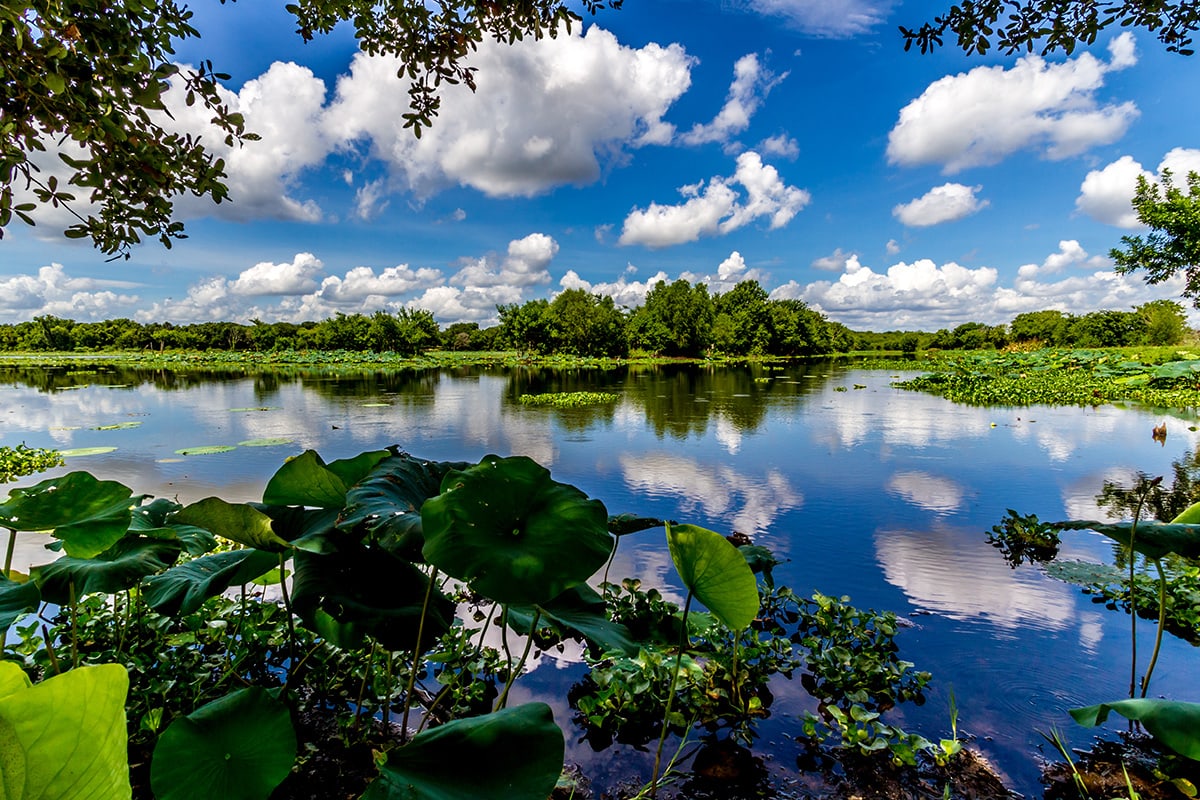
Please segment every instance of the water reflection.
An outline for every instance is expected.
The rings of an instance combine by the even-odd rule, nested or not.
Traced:
[[[965,492],[963,487],[951,479],[936,476],[923,471],[905,471],[894,474],[887,484],[888,490],[915,505],[926,510],[941,514],[957,511],[963,503]]]

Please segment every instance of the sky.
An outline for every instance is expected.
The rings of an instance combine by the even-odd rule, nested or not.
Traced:
[[[209,60],[225,74],[226,100],[262,139],[231,150],[212,132],[203,113],[172,93],[173,127],[200,133],[226,161],[232,203],[185,197],[176,206],[190,236],[168,250],[153,241],[134,248],[131,259],[111,262],[86,243],[62,238],[63,211],[41,210],[35,229],[14,222],[0,242],[0,323],[50,314],[82,321],[118,317],[180,324],[213,320],[305,321],[344,313],[428,309],[442,325],[462,321],[495,324],[497,304],[519,303],[576,287],[606,295],[632,309],[659,280],[704,282],[714,294],[754,278],[775,298],[795,298],[855,330],[935,330],[968,322],[1007,323],[1020,313],[1053,308],[1077,314],[1181,297],[1180,280],[1148,287],[1140,276],[1116,276],[1107,253],[1126,235],[1141,233],[1130,203],[1137,177],[1200,170],[1200,58],[1171,54],[1145,30],[1116,29],[1070,55],[968,56],[949,46],[927,55],[905,51],[896,26],[916,27],[946,7],[936,3],[878,0],[629,0],[553,37],[506,46],[483,42],[475,56],[478,91],[449,86],[434,124],[419,140],[401,126],[408,94],[393,59],[360,54],[348,25],[306,45],[280,2],[191,2],[200,36],[177,47],[180,64]],[[1184,300],[1193,325],[1200,315]]]

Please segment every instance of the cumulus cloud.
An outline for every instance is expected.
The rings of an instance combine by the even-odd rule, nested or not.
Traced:
[[[899,253],[901,249],[900,244],[894,239],[890,239],[886,244],[886,251],[888,255],[895,255]]]
[[[948,175],[971,167],[993,164],[1022,149],[1036,149],[1045,158],[1062,159],[1119,139],[1139,113],[1133,102],[1100,105],[1096,95],[1108,73],[1136,64],[1132,34],[1123,33],[1109,45],[1110,59],[1107,63],[1087,53],[1061,63],[1048,63],[1037,55],[1024,56],[1009,70],[1001,66],[981,67],[940,79],[902,109],[896,126],[890,131],[887,152],[890,163],[902,165],[940,164]]]
[[[229,292],[236,295],[251,296],[280,295],[297,295],[309,292],[317,288],[315,277],[323,272],[323,262],[312,254],[307,252],[296,254],[290,263],[279,263],[261,262],[240,273],[228,286]]]
[[[763,154],[793,160],[799,156],[799,144],[795,139],[785,134],[780,134],[765,139],[759,144],[757,149]]]
[[[617,306],[632,308],[643,305],[647,294],[658,283],[670,280],[665,272],[661,271],[643,281],[630,280],[624,273],[615,281],[609,282],[592,283],[582,278],[573,270],[568,270],[558,283],[562,289],[582,289],[588,292],[612,297]]]
[[[369,298],[392,298],[422,289],[427,289],[441,282],[442,274],[439,270],[428,268],[412,269],[406,265],[399,265],[383,269],[378,275],[373,268],[358,265],[347,272],[343,277],[329,276],[324,279],[315,294],[322,300],[339,305],[362,303]]]
[[[748,0],[748,7],[759,14],[782,18],[788,25],[813,36],[833,38],[844,38],[867,32],[885,20],[894,3],[878,0]]]
[[[749,126],[751,118],[771,89],[787,77],[788,73],[777,76],[762,67],[756,54],[751,53],[740,58],[734,66],[734,78],[729,90],[726,102],[715,118],[709,123],[696,125],[687,133],[680,136],[680,141],[689,145],[697,145],[712,142],[727,142],[734,136],[744,131]]]
[[[845,271],[836,281],[819,281],[806,285],[792,281],[771,291],[772,299],[799,298],[831,318],[852,328],[882,330],[899,328],[930,330],[955,327],[970,320],[1001,325],[1023,312],[1052,309],[1078,314],[1097,309],[1127,309],[1155,299],[1178,299],[1185,282],[1178,276],[1157,286],[1148,286],[1138,278],[1114,274],[1107,259],[1089,255],[1077,241],[1065,240],[1041,262],[1021,265],[1010,286],[1000,285],[998,269],[988,266],[970,268],[951,262],[939,265],[928,259],[898,263],[878,273],[852,256],[847,260]]]
[[[811,266],[815,269],[826,271],[841,271],[845,269],[850,258],[857,258],[856,254],[844,252],[841,248],[836,248],[833,254],[815,259],[811,262]]]
[[[139,288],[141,284],[131,282],[72,277],[67,274],[62,264],[54,263],[39,268],[36,275],[17,275],[0,280],[0,320],[11,322],[25,320],[41,314],[49,314],[81,321],[103,319],[120,315],[137,306],[140,298],[136,295],[119,294],[112,289]]]
[[[735,174],[730,177],[715,177],[704,183],[681,187],[679,191],[687,199],[679,205],[661,205],[653,202],[645,210],[635,209],[625,219],[619,245],[639,244],[654,249],[697,240],[702,236],[723,235],[740,228],[759,218],[768,219],[770,229],[782,228],[811,201],[811,195],[805,190],[786,185],[774,167],[763,163],[758,153],[748,151],[738,156]]]
[[[485,39],[469,61],[478,71],[478,92],[463,87],[445,87],[437,123],[418,139],[402,127],[408,101],[405,82],[395,76],[400,62],[392,58],[356,54],[348,75],[338,80],[336,96],[324,119],[327,135],[346,146],[361,143],[389,167],[396,183],[423,196],[450,185],[467,185],[492,196],[534,196],[561,185],[590,183],[601,175],[601,162],[619,157],[623,148],[670,142],[676,131],[662,116],[689,87],[692,60],[678,44],[665,47],[652,43],[638,49],[622,46],[613,34],[593,25],[538,40],[531,38],[508,47]]]
[[[503,259],[499,259],[494,255],[468,260],[450,280],[454,285],[486,287],[507,286],[521,287],[548,283],[551,279],[547,267],[557,253],[560,245],[551,237],[541,233],[533,233],[519,240],[509,242],[507,253]]]
[[[926,194],[907,203],[894,206],[892,214],[904,224],[911,227],[925,227],[958,220],[975,213],[984,208],[990,203],[986,200],[980,201],[977,197],[977,192],[981,190],[981,186],[972,187],[957,183],[947,183],[929,190]]]
[[[1080,186],[1080,194],[1076,200],[1076,209],[1098,221],[1121,228],[1132,229],[1140,225],[1132,205],[1138,177],[1144,177],[1154,183],[1160,180],[1164,170],[1170,170],[1174,176],[1174,183],[1178,186],[1190,171],[1200,171],[1200,149],[1174,148],[1166,154],[1160,163],[1156,173],[1149,172],[1130,156],[1126,155],[1100,169],[1090,171]]]

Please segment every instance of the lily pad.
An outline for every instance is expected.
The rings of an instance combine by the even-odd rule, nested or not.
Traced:
[[[147,580],[143,592],[146,603],[159,613],[170,616],[191,613],[199,608],[206,599],[217,595],[230,587],[246,583],[278,566],[278,555],[267,551],[248,548],[217,553],[192,560],[171,568]]]
[[[365,403],[360,407],[368,408],[389,407],[393,404],[390,403],[378,402],[371,403]]]
[[[193,525],[245,546],[277,552],[289,549],[289,543],[274,532],[271,518],[261,511],[247,504],[233,504],[216,497],[209,497],[189,505],[176,513],[173,519],[178,524]]]
[[[259,438],[238,442],[238,446],[245,447],[265,447],[292,444],[295,440],[288,438]]]
[[[1045,573],[1051,577],[1065,582],[1083,586],[1095,584],[1102,585],[1120,584],[1127,577],[1127,573],[1111,565],[1101,564],[1090,562],[1072,560],[1070,561],[1055,561],[1048,563],[1044,566]]]
[[[124,535],[130,525],[132,508],[140,503],[143,496],[133,497],[129,488],[115,481],[100,481],[87,472],[78,471],[41,482],[31,487],[13,490],[8,500],[0,506],[0,525],[18,531],[51,531],[54,537],[63,541],[68,554],[80,558],[90,558],[108,549]]]
[[[73,592],[75,598],[98,592],[110,594],[133,587],[145,577],[166,570],[177,559],[182,549],[180,543],[136,537],[118,542],[114,547],[92,558],[63,557],[48,564],[31,568],[31,576],[39,588],[43,601],[64,605],[71,602]]]
[[[590,499],[576,487],[551,480],[549,471],[528,457],[486,457],[477,465],[466,470],[449,472],[443,481],[441,494],[426,501],[421,511],[425,559],[452,576],[468,582],[473,589],[500,603],[529,605],[546,602],[590,577],[606,562],[613,548],[613,537],[607,532],[608,515],[602,502]]]
[[[126,422],[117,423],[106,425],[98,426],[93,429],[101,431],[121,430],[136,428],[142,425],[142,421],[128,421]]]
[[[0,631],[4,631],[16,620],[35,610],[40,602],[41,596],[36,584],[31,581],[17,581],[5,576],[0,571]]]
[[[296,756],[297,742],[287,706],[260,687],[248,687],[222,697],[173,722],[162,734],[154,751],[150,774],[151,787],[158,800],[265,800],[289,773]]]
[[[82,457],[110,453],[116,451],[118,448],[114,446],[102,446],[98,447],[90,447],[69,449],[58,451],[63,458]]]
[[[229,409],[230,412],[263,412],[276,410],[280,410],[280,407],[273,407],[261,406],[259,407],[242,407]]]
[[[263,502],[269,505],[299,505],[323,508],[341,508],[346,502],[347,489],[368,474],[378,463],[393,454],[386,450],[364,452],[352,458],[326,463],[314,450],[307,450],[301,454],[288,460],[269,480],[263,495]]]
[[[684,584],[723,624],[734,630],[740,630],[748,626],[758,614],[760,602],[754,575],[743,554],[720,534],[694,525],[668,525],[666,527],[670,554]]]
[[[188,456],[215,454],[228,452],[236,449],[236,446],[230,445],[212,445],[210,446],[201,446],[178,449],[174,451],[177,455]]]
[[[1200,760],[1200,704],[1187,702],[1156,699],[1126,699],[1068,711],[1076,722],[1088,728],[1103,724],[1110,712],[1114,711],[1128,719],[1141,722],[1149,733],[1160,742],[1181,755],[1193,760]]]

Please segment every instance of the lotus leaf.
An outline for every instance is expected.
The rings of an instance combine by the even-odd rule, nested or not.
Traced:
[[[449,471],[466,469],[470,466],[464,462],[430,462],[417,459],[407,454],[400,454],[381,461],[370,473],[347,492],[345,509],[338,525],[346,531],[364,525],[374,542],[393,554],[409,560],[418,560],[424,543],[420,510],[423,503],[440,492],[442,480]]]
[[[60,455],[66,458],[82,457],[110,453],[116,451],[118,448],[114,446],[99,446],[95,447],[74,448],[60,451]]]
[[[261,511],[247,504],[232,504],[216,497],[209,497],[189,505],[175,514],[174,519],[176,523],[201,527],[219,536],[249,547],[278,552],[290,548],[289,543],[274,532],[271,518]]]
[[[188,716],[177,719],[163,732],[154,751],[150,774],[151,785],[157,800],[265,800],[289,773],[296,756],[297,742],[287,707],[262,687],[248,687],[234,692],[203,706]]]
[[[14,622],[28,613],[36,609],[40,601],[41,596],[36,584],[31,581],[14,581],[0,573],[0,634]]]
[[[272,529],[294,548],[319,553],[333,552],[337,550],[339,541],[346,541],[347,537],[335,527],[339,517],[339,511],[335,509],[313,509],[297,506],[267,506],[251,502],[250,506],[259,510],[271,519]]]
[[[361,800],[478,800],[482,798],[503,798],[507,800],[546,800],[553,790],[563,767],[564,742],[562,733],[554,721],[550,707],[542,703],[530,703],[482,716],[456,720],[418,735],[407,745],[390,751],[377,779],[368,788]]]
[[[609,532],[619,537],[663,526],[667,521],[655,518],[642,517],[628,513],[610,516],[607,523]]]
[[[296,552],[292,599],[293,608],[307,626],[340,647],[355,648],[363,645],[368,634],[392,650],[410,651],[417,643],[424,601],[429,583],[428,577],[418,568],[383,551],[353,544],[334,554],[322,555],[301,551]],[[425,650],[448,630],[454,618],[454,604],[435,589],[425,622],[421,650]]]
[[[333,462],[327,465],[314,450],[307,450],[300,455],[287,461],[269,481],[263,495],[263,503],[270,505],[297,505],[324,508],[340,508],[345,505],[347,489],[360,480],[379,462],[391,454],[387,451],[367,451],[353,458]]]
[[[174,451],[177,455],[188,456],[217,454],[229,452],[235,450],[237,446],[229,445],[209,445],[207,446],[198,446],[178,449]]]
[[[638,653],[639,646],[626,626],[614,622],[607,617],[605,600],[587,584],[578,584],[547,603],[536,606],[542,626],[556,628],[560,634],[580,636],[603,651],[620,651],[630,658]],[[533,623],[535,606],[511,606],[508,610],[508,625],[521,634],[528,633]]]
[[[30,575],[39,588],[44,601],[64,605],[72,602],[72,590],[75,599],[91,593],[114,593],[136,586],[144,577],[166,570],[178,557],[182,548],[178,542],[130,537],[121,541],[105,552],[89,559],[64,557],[45,565],[32,567]]]
[[[1086,727],[1093,727],[1104,723],[1111,710],[1129,719],[1141,722],[1148,732],[1163,744],[1181,755],[1194,760],[1200,760],[1200,704],[1187,702],[1142,698],[1121,700],[1078,709],[1071,709],[1069,713],[1080,724]]]
[[[1171,553],[1190,558],[1200,558],[1200,524],[1187,524],[1180,522],[1166,523],[1148,520],[1138,521],[1133,544],[1134,550],[1152,559],[1159,558]],[[1085,520],[1071,520],[1051,524],[1055,527],[1068,530],[1093,530],[1106,536],[1127,547],[1130,543],[1132,522],[1111,523]]]
[[[425,502],[421,514],[425,543],[422,554],[431,563],[452,576],[467,581],[473,589],[498,602],[525,605],[544,603],[585,580],[604,564],[614,545],[607,528],[607,513],[603,505],[572,486],[552,481],[549,471],[529,458],[487,456],[480,464],[465,470],[448,472],[443,482],[441,494]]]
[[[757,615],[760,602],[755,578],[743,554],[720,534],[694,525],[668,525],[665,530],[672,559],[686,587],[724,624],[731,629],[740,630],[748,626]]]
[[[129,530],[146,537],[178,541],[190,556],[198,556],[210,551],[216,546],[216,539],[210,531],[196,526],[177,523],[169,516],[183,508],[180,504],[164,498],[158,498],[148,504],[133,509]]]
[[[32,686],[13,662],[0,662],[0,797],[11,800],[123,800],[131,797],[124,704],[128,690],[128,675],[124,666],[113,664],[79,667]]]
[[[31,487],[13,490],[7,502],[0,506],[0,525],[19,531],[52,531],[53,536],[63,541],[68,555],[88,559],[109,548],[125,534],[131,524],[131,509],[140,503],[142,497],[133,497],[130,488],[113,481],[100,481],[86,472],[72,472],[63,476],[43,481]]]
[[[264,447],[285,445],[293,443],[294,439],[275,437],[273,438],[261,438],[242,441],[238,442],[238,446],[243,447]]]
[[[229,587],[244,584],[278,566],[278,554],[267,551],[254,549],[240,549],[200,557],[171,568],[148,579],[143,590],[144,601],[159,613],[171,616],[191,613],[199,608],[206,599],[218,595]]]

